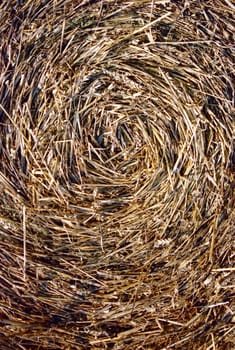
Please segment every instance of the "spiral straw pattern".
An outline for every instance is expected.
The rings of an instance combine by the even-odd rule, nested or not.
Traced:
[[[0,7],[0,131],[0,188],[2,193],[0,201],[1,293],[1,341],[5,348],[44,349],[195,349],[232,348],[233,307],[232,288],[234,225],[234,10],[230,1],[197,1],[76,1],[27,1],[3,1]]]

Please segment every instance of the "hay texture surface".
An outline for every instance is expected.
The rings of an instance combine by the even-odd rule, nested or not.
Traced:
[[[58,0],[30,1],[2,0],[0,6],[0,242],[0,350],[25,349],[71,349],[159,350],[168,349],[217,350],[234,349],[235,324],[234,307],[234,220],[235,155],[234,148],[234,62],[235,5],[232,0],[198,1],[116,0],[92,1]]]

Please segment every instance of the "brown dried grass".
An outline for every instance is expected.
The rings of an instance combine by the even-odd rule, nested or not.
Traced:
[[[194,349],[201,350],[232,349],[234,345],[234,168],[234,61],[234,6],[231,1],[146,1],[85,1],[60,0],[30,1],[2,0],[0,7],[0,131],[0,260],[0,349],[114,349],[118,350],[177,349]]]

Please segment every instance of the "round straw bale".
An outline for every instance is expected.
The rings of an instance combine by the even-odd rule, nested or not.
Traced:
[[[138,0],[134,1],[86,0],[45,1],[3,0],[0,5],[0,259],[0,349],[113,349],[118,350],[177,349],[232,349],[234,345],[234,216],[235,161],[234,132],[235,109],[234,74],[234,5],[230,0],[202,1]]]

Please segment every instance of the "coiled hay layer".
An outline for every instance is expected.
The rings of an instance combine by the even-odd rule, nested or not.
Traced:
[[[28,1],[2,0],[0,7],[0,131],[0,256],[1,262],[0,285],[0,349],[114,349],[118,350],[177,349],[233,349],[234,335],[234,155],[234,6],[231,1],[146,1],[84,1],[66,0]]]

